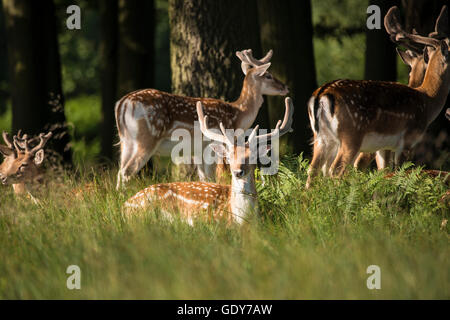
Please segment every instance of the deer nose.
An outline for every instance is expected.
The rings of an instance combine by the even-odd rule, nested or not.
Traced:
[[[0,175],[0,179],[2,183],[2,184],[6,184],[7,180],[7,177],[2,175]]]
[[[233,173],[237,178],[239,178],[243,176],[244,175],[244,171],[242,170],[234,170]]]

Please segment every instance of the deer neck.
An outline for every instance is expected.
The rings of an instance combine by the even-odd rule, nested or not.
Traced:
[[[424,80],[421,86],[417,90],[425,94],[427,103],[425,110],[427,125],[434,121],[444,107],[449,91],[450,81],[449,77],[435,72],[426,72]],[[432,70],[430,65],[427,71]]]
[[[236,101],[232,103],[239,111],[240,115],[238,116],[235,124],[235,128],[248,129],[253,123],[264,101],[263,96],[261,92],[261,84],[257,81],[255,81],[252,77],[250,73],[245,77],[244,81],[240,96]]]
[[[256,191],[254,174],[253,172],[242,178],[236,178],[233,174],[232,178],[231,191],[231,211],[235,220],[240,224],[241,224],[245,221],[249,214],[257,212],[257,195]]]

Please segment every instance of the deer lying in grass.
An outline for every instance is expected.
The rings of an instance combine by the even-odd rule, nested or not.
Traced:
[[[399,9],[395,6],[389,10],[384,19],[385,30],[389,33],[393,42],[406,48],[406,51],[402,51],[397,48],[395,49],[404,63],[410,67],[410,70],[408,78],[408,86],[412,88],[418,88],[423,82],[429,58],[427,48],[422,45],[403,39],[396,40],[396,32],[388,26],[395,24],[399,27],[401,27]],[[393,161],[393,152],[389,150],[380,150],[375,153],[366,153],[362,152],[355,161],[354,166],[359,169],[366,169],[375,158],[379,170],[383,169]],[[435,30],[428,35],[429,37],[438,38],[444,36],[438,32],[444,29],[443,23],[448,23],[445,19],[446,10],[442,10],[435,23]],[[406,154],[402,156],[406,159]]]
[[[313,158],[308,175],[307,187],[309,187],[313,176],[317,174],[317,169],[325,163],[325,169],[332,177],[341,177],[347,165],[353,164],[359,152],[374,152],[380,150],[390,150],[395,152],[395,164],[399,163],[403,151],[412,149],[420,140],[428,127],[441,111],[445,103],[450,87],[450,77],[448,47],[450,42],[447,37],[441,40],[430,37],[425,37],[405,32],[399,24],[394,23],[388,27],[397,41],[403,39],[429,47],[429,62],[422,85],[417,88],[413,88],[397,83],[381,81],[373,81],[337,80],[323,86],[316,91],[317,109],[313,107],[311,121],[311,125],[317,132]],[[339,149],[328,170],[328,156],[335,148]]]
[[[257,136],[258,125],[254,128],[245,144],[233,143],[226,134],[224,125],[220,123],[221,134],[212,131],[208,126],[208,116],[204,114],[202,102],[197,102],[197,111],[202,133],[208,138],[219,143],[209,144],[219,156],[227,159],[232,175],[232,185],[224,185],[208,182],[185,182],[165,183],[153,185],[141,191],[126,201],[124,205],[128,214],[138,211],[142,211],[159,205],[169,218],[173,212],[179,211],[181,218],[187,220],[191,225],[196,218],[208,220],[221,220],[228,223],[235,222],[242,224],[250,214],[257,213],[257,196],[254,173],[257,164],[251,164],[250,158],[256,156],[252,146],[256,146],[258,140],[269,140],[278,138],[291,130],[293,107],[291,99],[286,97],[286,109],[283,122],[279,121],[276,126],[275,130],[268,134]],[[264,152],[270,151],[269,146]]]
[[[217,99],[188,97],[171,94],[153,89],[139,90],[128,94],[118,101],[115,108],[116,123],[119,135],[121,152],[120,169],[118,174],[117,189],[133,175],[140,170],[151,157],[156,153],[169,156],[175,143],[170,140],[172,133],[179,128],[188,129],[193,137],[194,123],[197,119],[196,104],[200,100],[205,107],[205,112],[210,118],[210,127],[218,128],[220,121],[229,129],[242,129],[246,130],[252,125],[263,102],[263,95],[286,95],[288,91],[287,87],[267,71],[270,66],[271,50],[261,61],[253,58],[251,50],[246,50],[235,53],[242,62],[241,66],[245,76],[242,90],[239,98],[233,102],[227,102]],[[215,173],[215,165],[198,166],[198,172],[201,180],[213,180]]]
[[[30,141],[25,134],[21,138],[20,133],[11,139],[7,133],[3,131],[3,138],[6,145],[0,145],[0,153],[4,156],[4,160],[0,166],[0,180],[3,185],[12,185],[16,195],[25,195],[31,198],[36,203],[38,202],[31,194],[28,189],[28,184],[35,182],[42,178],[42,174],[40,168],[45,156],[44,147],[46,143],[53,134],[50,132],[46,134],[41,133],[39,136],[39,143],[31,149],[30,146]]]

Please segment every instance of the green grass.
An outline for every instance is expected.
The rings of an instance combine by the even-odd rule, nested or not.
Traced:
[[[401,171],[397,177],[386,181],[383,173],[351,172],[344,180],[318,179],[311,190],[304,190],[307,162],[291,157],[284,159],[279,175],[268,178],[264,187],[258,179],[260,214],[243,226],[227,228],[220,224],[197,224],[193,228],[180,221],[170,224],[151,211],[144,217],[126,220],[121,216],[121,205],[125,199],[152,182],[172,180],[166,175],[144,176],[133,180],[123,194],[114,191],[115,171],[83,170],[81,178],[67,177],[64,185],[51,185],[39,195],[43,206],[36,206],[25,200],[16,201],[10,189],[4,186],[0,198],[0,299],[7,299],[88,299],[97,298],[224,299],[297,299],[326,298],[411,299],[450,298],[449,226],[441,227],[442,221],[449,218],[449,206],[438,201],[448,187],[439,180],[420,175],[417,168],[412,175],[406,176]],[[81,268],[81,290],[67,290],[65,269],[73,263]],[[366,268],[374,264],[381,267],[381,290],[368,290]],[[68,195],[73,187],[81,187],[87,182],[93,182],[96,188],[83,199]]]

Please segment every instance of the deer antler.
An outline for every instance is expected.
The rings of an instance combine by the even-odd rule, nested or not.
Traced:
[[[20,130],[18,134],[18,135],[14,136],[14,144],[18,152],[22,152],[34,154],[35,153],[44,147],[47,142],[51,137],[52,136],[52,132],[48,132],[47,134],[41,133],[38,138],[40,139],[39,144],[32,148],[30,148],[30,142],[36,139],[37,138],[28,139],[26,134],[21,137],[20,134]]]
[[[440,14],[436,21],[435,26],[435,31],[429,34],[429,37],[432,37],[436,39],[440,39],[445,38],[447,37],[449,33],[448,20],[448,13],[447,6],[443,6],[441,10]]]
[[[397,6],[392,6],[389,10],[385,16],[384,21],[384,25],[387,32],[390,36],[391,41],[395,43],[403,46],[407,49],[414,53],[414,54],[421,55],[424,49],[423,45],[416,43],[404,38],[398,39],[396,35],[406,33],[400,21],[401,21],[400,14],[399,10]],[[414,30],[413,30],[413,35],[418,33]]]
[[[5,131],[3,131],[2,135],[3,139],[7,146],[8,147],[12,150],[14,150],[13,142],[9,136],[9,134]]]
[[[236,56],[242,61],[241,63],[241,67],[245,75],[246,74],[250,68],[260,66],[269,62],[273,55],[273,49],[269,50],[267,54],[262,58],[258,60],[258,59],[254,58],[252,53],[252,49],[245,49],[247,50],[238,51],[236,52]]]
[[[444,37],[445,39],[448,26],[448,18],[447,7],[443,6],[440,14],[435,24],[435,32],[430,33],[428,37],[421,36],[417,34],[411,33],[406,32],[401,26],[399,22],[398,11],[398,7],[392,7],[389,11],[385,18],[385,27],[387,31],[391,36],[391,39],[395,42],[399,42],[403,43],[411,41],[417,44],[421,44],[426,46],[430,46],[438,49],[441,45],[440,37]],[[447,25],[447,27],[443,25]]]
[[[197,108],[197,112],[199,120],[201,132],[207,137],[212,140],[215,141],[223,143],[230,147],[233,147],[233,143],[228,137],[226,134],[225,129],[222,122],[220,122],[219,126],[222,133],[223,134],[219,134],[212,131],[208,128],[207,123],[208,118],[207,114],[206,117],[203,112],[203,107],[202,102],[198,101],[196,106]]]
[[[258,140],[265,139],[270,140],[276,137],[280,137],[286,133],[293,131],[292,127],[294,108],[291,98],[287,97],[285,100],[285,113],[283,121],[279,120],[274,130],[270,133],[262,135],[257,136],[256,133],[259,127],[257,126],[255,127],[249,137],[247,143],[250,144],[254,139]]]

